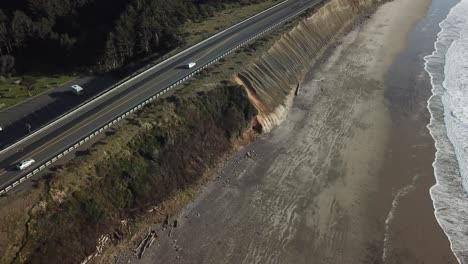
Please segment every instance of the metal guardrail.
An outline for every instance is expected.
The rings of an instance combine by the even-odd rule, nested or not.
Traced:
[[[0,195],[6,194],[9,191],[46,168],[64,156],[68,154],[78,147],[89,141],[91,139],[114,125],[132,113],[140,109],[144,106],[152,102],[161,96],[187,80],[206,68],[219,61],[219,60],[252,41],[277,27],[281,24],[303,12],[301,11],[279,21],[271,26],[239,44],[233,48],[207,63],[193,72],[189,74],[168,86],[166,88],[150,97],[113,120],[96,130],[94,132],[83,138],[78,142],[69,147],[51,159],[45,162],[18,180],[0,190]]]

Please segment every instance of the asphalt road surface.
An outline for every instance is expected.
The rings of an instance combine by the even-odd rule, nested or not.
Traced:
[[[85,76],[75,80],[68,82],[45,93],[34,97],[24,102],[4,110],[0,111],[0,125],[4,128],[7,133],[0,134],[0,150],[20,140],[28,135],[26,124],[30,124],[32,133],[58,118],[63,114],[68,112],[97,96],[99,94],[111,88],[119,80],[108,74],[107,75],[91,76]],[[83,87],[86,92],[81,96],[77,96],[73,94],[70,88],[71,84],[77,84]]]
[[[162,63],[131,81],[119,87],[115,88],[110,92],[91,101],[81,110],[60,121],[46,129],[40,130],[13,148],[0,151],[0,190],[2,190],[31,171],[109,122],[118,117],[145,100],[182,78],[188,75],[226,52],[285,18],[291,18],[322,1],[320,0],[289,0],[257,16],[221,33],[186,52],[181,53]],[[23,171],[16,170],[15,165],[20,161],[27,158],[32,158],[36,160],[35,165]],[[195,62],[198,64],[193,68],[185,70],[182,66],[189,62]],[[8,131],[4,131],[2,137],[7,137]]]

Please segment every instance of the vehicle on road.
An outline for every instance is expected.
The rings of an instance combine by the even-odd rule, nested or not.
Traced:
[[[34,159],[27,159],[22,161],[16,166],[18,170],[23,170],[29,167],[36,162],[35,161]]]
[[[81,86],[77,85],[73,85],[71,86],[72,92],[76,95],[82,95],[84,91],[84,90]]]
[[[193,67],[197,64],[194,62],[189,62],[188,65],[187,63],[185,67],[188,69],[194,68]]]

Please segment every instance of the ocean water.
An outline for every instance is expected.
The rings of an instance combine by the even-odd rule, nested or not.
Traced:
[[[437,184],[431,188],[431,196],[433,200],[437,220],[448,237],[453,251],[460,263],[468,263],[468,0],[462,0],[453,7],[445,20],[440,23],[441,30],[435,45],[435,51],[425,58],[425,68],[431,78],[433,96],[428,100],[428,108],[431,114],[431,121],[428,127],[434,139],[437,152],[434,164],[435,173]]]

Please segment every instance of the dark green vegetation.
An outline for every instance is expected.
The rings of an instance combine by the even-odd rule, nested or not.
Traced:
[[[121,219],[127,219],[147,209],[149,204],[157,204],[167,198],[172,192],[183,189],[193,184],[202,177],[206,170],[220,162],[220,158],[232,147],[232,141],[242,135],[247,128],[256,111],[249,102],[243,89],[225,82],[212,89],[191,93],[180,93],[157,102],[131,118],[124,130],[116,129],[105,140],[100,142],[71,162],[48,177],[46,191],[35,209],[28,227],[29,234],[18,258],[29,263],[78,263],[95,250],[95,243],[100,235],[112,232],[119,227]]]
[[[0,75],[6,75],[18,72],[49,69],[55,71],[59,69],[80,69],[91,68],[98,71],[109,71],[118,69],[129,63],[143,58],[151,54],[161,55],[182,44],[184,40],[179,32],[179,27],[186,22],[201,20],[212,15],[215,11],[223,9],[229,4],[247,4],[264,0],[102,0],[1,0],[0,5]]]

